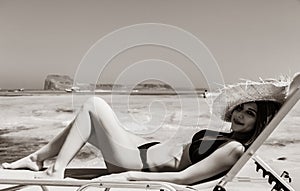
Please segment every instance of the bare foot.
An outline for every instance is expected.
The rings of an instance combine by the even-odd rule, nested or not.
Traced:
[[[43,165],[43,162],[37,161],[37,157],[34,155],[30,155],[14,162],[10,163],[3,163],[2,166],[5,169],[20,169],[24,168],[29,169],[34,171],[38,171],[42,169]]]
[[[54,164],[50,166],[49,165],[48,169],[42,172],[39,172],[35,174],[34,178],[37,179],[63,179],[64,177],[64,170],[56,170]]]

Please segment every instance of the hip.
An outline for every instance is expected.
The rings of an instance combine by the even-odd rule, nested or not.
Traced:
[[[182,170],[186,168],[192,164],[189,158],[188,147],[189,149],[189,144],[168,145],[166,144],[158,144],[149,148],[149,149],[147,153],[147,159],[148,167],[150,171],[178,171]]]

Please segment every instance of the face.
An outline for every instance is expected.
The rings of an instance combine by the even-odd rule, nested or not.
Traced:
[[[243,104],[240,105],[235,108],[232,114],[231,121],[232,123],[231,128],[234,132],[241,133],[245,133],[250,131],[254,128],[257,116],[257,104],[252,102],[251,103],[247,103]]]

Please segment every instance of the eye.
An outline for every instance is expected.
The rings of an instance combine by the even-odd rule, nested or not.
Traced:
[[[247,115],[248,114],[253,117],[257,116],[256,115],[255,113],[251,111],[247,111]]]

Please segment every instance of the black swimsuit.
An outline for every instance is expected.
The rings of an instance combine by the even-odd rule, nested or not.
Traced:
[[[192,142],[189,148],[189,155],[190,161],[194,164],[204,159],[210,155],[219,148],[225,144],[233,140],[233,139],[230,138],[232,134],[230,133],[224,133],[215,131],[207,130],[201,130],[194,135],[192,139]],[[220,173],[197,183],[200,183],[209,181],[217,179],[225,175],[229,170],[227,170]]]
[[[204,159],[210,155],[219,148],[225,144],[233,140],[233,139],[230,138],[232,134],[230,133],[226,133],[208,130],[201,130],[194,135],[192,139],[192,142],[189,148],[189,155],[190,161],[194,164]],[[140,152],[140,156],[143,164],[143,167],[141,171],[146,172],[150,172],[149,166],[147,162],[147,150],[152,146],[153,146],[160,143],[158,142],[152,142],[139,146],[138,148]],[[217,179],[225,175],[229,170],[227,170],[201,181],[196,184],[201,183]]]
[[[215,131],[207,130],[201,130],[194,135],[192,139],[192,142],[189,148],[189,156],[192,163],[194,164],[202,160],[207,157],[224,144],[230,141],[232,141],[232,139],[230,139],[231,134],[229,133],[224,133]]]

